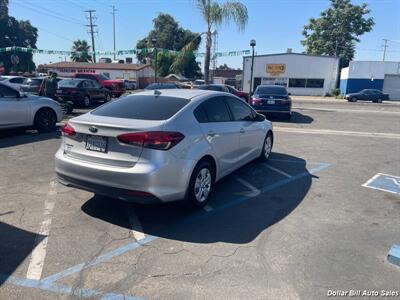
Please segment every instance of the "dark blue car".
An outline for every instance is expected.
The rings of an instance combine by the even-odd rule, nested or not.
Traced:
[[[286,119],[291,119],[291,113],[292,101],[285,87],[276,85],[259,85],[256,89],[250,101],[250,105],[258,112],[264,114],[278,114]]]

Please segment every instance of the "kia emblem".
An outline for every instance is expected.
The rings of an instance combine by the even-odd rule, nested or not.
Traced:
[[[90,126],[92,127],[89,127],[89,131],[93,133],[95,133],[99,130],[94,126]]]

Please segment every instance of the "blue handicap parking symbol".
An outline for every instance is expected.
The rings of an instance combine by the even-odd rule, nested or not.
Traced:
[[[365,187],[384,191],[396,194],[400,194],[400,177],[386,174],[379,173],[373,177],[364,184],[362,185]]]
[[[393,246],[390,251],[387,258],[389,262],[390,262],[396,265],[400,266],[400,245],[393,245]]]

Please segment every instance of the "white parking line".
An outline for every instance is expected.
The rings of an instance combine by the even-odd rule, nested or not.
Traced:
[[[56,195],[57,193],[55,189],[56,185],[56,181],[50,181],[50,187],[44,205],[44,214],[45,218],[41,224],[39,231],[35,239],[34,245],[35,247],[31,255],[30,262],[28,268],[26,277],[29,279],[40,280],[44,265],[44,261],[46,256],[46,251],[48,240],[48,236],[50,232],[50,228],[52,220],[51,215],[55,205],[54,200],[52,196]]]
[[[260,190],[255,187],[248,182],[240,178],[235,179],[245,186],[250,189],[251,193],[247,193],[248,196],[253,197],[254,197],[260,194],[261,193]]]
[[[132,234],[136,241],[139,241],[145,238],[146,236],[143,232],[143,230],[139,220],[132,206],[128,204],[127,205],[127,209],[129,216],[129,221],[131,229]]]
[[[396,139],[400,139],[400,134],[392,133],[384,133],[368,132],[346,131],[333,130],[321,129],[309,129],[290,127],[282,127],[276,126],[275,125],[274,130],[280,132],[300,133],[307,134],[317,134],[330,135],[353,136],[366,137],[383,138]]]
[[[264,165],[268,168],[278,173],[279,173],[284,176],[290,178],[293,176],[281,170],[276,168],[269,165]]]

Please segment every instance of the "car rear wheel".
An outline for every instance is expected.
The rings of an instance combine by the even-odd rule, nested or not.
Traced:
[[[271,132],[268,132],[267,136],[265,138],[261,154],[260,155],[259,159],[264,162],[268,161],[269,158],[271,154],[273,145],[273,137]]]
[[[111,101],[111,94],[110,93],[106,93],[105,100],[105,102],[107,102]]]
[[[382,99],[378,99],[377,102],[378,103],[382,103],[384,101]]]
[[[90,105],[90,100],[89,96],[85,96],[83,100],[82,99],[82,103],[83,107],[88,108]]]
[[[50,132],[54,130],[57,121],[57,117],[55,113],[52,109],[46,108],[41,108],[36,114],[34,120],[34,125],[36,129],[40,132]]]
[[[349,101],[352,102],[357,102],[357,98],[353,97],[354,98],[350,98]]]
[[[200,161],[196,166],[191,176],[188,189],[187,197],[185,201],[187,206],[193,209],[200,208],[205,206],[209,200],[211,195],[214,188],[214,171],[212,165],[207,161]]]

